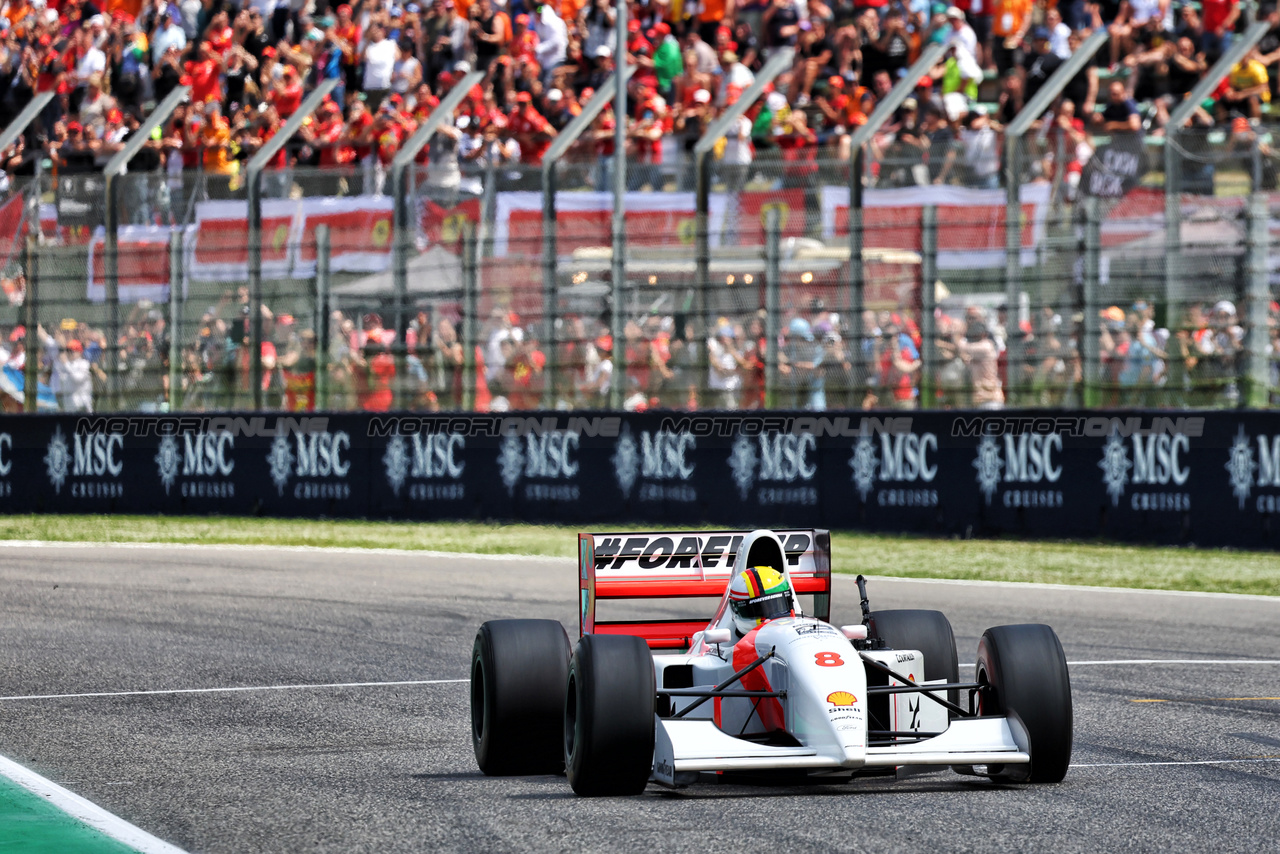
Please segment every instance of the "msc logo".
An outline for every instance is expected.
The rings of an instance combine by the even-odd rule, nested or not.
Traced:
[[[1249,436],[1245,433],[1244,426],[1240,425],[1237,435],[1228,455],[1228,461],[1224,467],[1227,471],[1233,491],[1239,502],[1239,508],[1243,510],[1254,486],[1262,488],[1280,488],[1280,435],[1256,435],[1257,451],[1256,460]],[[1280,512],[1280,501],[1273,495],[1259,495],[1256,506],[1259,512],[1273,513]]]
[[[75,434],[73,438],[74,442],[74,463],[72,471],[72,477],[100,477],[107,475],[118,477],[123,467],[123,461],[116,456],[123,453],[123,434],[90,433],[85,435]]]
[[[817,441],[813,434],[788,434],[768,432],[753,438],[740,434],[735,441],[728,462],[741,498],[746,501],[757,478],[761,483],[791,483],[812,481],[818,468],[810,457],[816,455]],[[807,486],[787,489],[761,489],[756,496],[760,504],[816,504],[817,490]]]
[[[638,445],[632,435],[629,425],[624,425],[612,459],[615,469],[615,477],[624,497],[629,497],[637,480],[682,482],[691,479],[695,465],[689,459],[691,452],[696,450],[696,438],[687,431],[672,431],[661,429],[655,432],[640,431],[640,441]],[[647,496],[643,493],[640,500],[646,500]]]
[[[1181,456],[1190,452],[1189,438],[1183,433],[1144,436],[1135,434],[1129,437],[1132,445],[1133,457],[1131,461],[1123,439],[1116,434],[1109,436],[1098,465],[1103,472],[1103,481],[1114,506],[1118,506],[1128,484],[1152,486],[1185,485],[1190,475],[1189,466],[1184,465]],[[1155,507],[1147,497],[1138,502],[1136,494],[1132,509],[1189,509],[1180,505],[1190,502],[1158,500]]]
[[[932,482],[937,474],[936,456],[938,443],[936,433],[917,434],[913,433],[880,433],[880,454],[878,459],[874,439],[863,435],[853,447],[853,454],[849,461],[854,483],[864,504],[877,479],[883,482]],[[932,451],[935,461],[931,464],[929,456]]]
[[[988,506],[1002,483],[1055,483],[1061,478],[1062,468],[1055,460],[1055,454],[1060,455],[1063,447],[1062,436],[1058,434],[1021,433],[1004,435],[1002,446],[994,436],[984,436],[978,447],[973,466],[977,473],[977,481]],[[1054,491],[1016,490],[1003,501],[1006,506],[1061,506],[1061,492]]]
[[[445,478],[456,480],[461,477],[465,463],[459,459],[459,452],[465,449],[465,437],[458,433],[424,433],[418,432],[407,437],[399,435],[394,436],[389,440],[383,460],[388,482],[394,494],[398,496],[406,478],[424,480]]]
[[[123,470],[124,434],[95,432],[73,434],[70,447],[59,425],[48,443],[44,460],[49,479],[57,495],[68,478],[98,478],[109,476],[112,480],[73,484],[71,494],[72,498],[115,498],[123,495],[123,485],[115,481]]]
[[[514,496],[515,487],[521,479],[573,480],[580,469],[576,459],[581,437],[577,431],[554,430],[539,434],[507,435],[501,443],[498,461],[502,479],[510,495]],[[535,489],[533,485],[528,485],[525,491],[526,499],[577,500],[578,492],[576,485]]]
[[[163,486],[168,495],[180,471],[183,477],[228,477],[236,465],[229,452],[234,449],[234,435],[228,432],[215,432],[183,433],[181,446],[173,435],[165,436],[161,439],[155,459]]]
[[[351,440],[347,431],[295,433],[293,448],[288,436],[277,436],[267,457],[270,475],[281,497],[291,477],[304,478],[345,478],[350,469],[350,460],[343,457],[350,454]],[[347,490],[330,490],[335,494],[329,495],[314,494],[313,490],[295,490],[295,497],[347,497],[338,493]]]

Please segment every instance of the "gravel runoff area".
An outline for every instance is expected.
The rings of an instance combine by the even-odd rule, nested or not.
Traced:
[[[1050,851],[1137,850],[1258,851],[1280,836],[1280,816],[1272,807],[1280,782],[1280,598],[875,579],[871,584],[873,606],[941,608],[954,624],[962,663],[973,662],[978,636],[988,625],[1037,621],[1055,626],[1071,664],[1076,719],[1074,765],[1062,785],[1007,788],[945,772],[892,781],[782,788],[700,785],[672,793],[651,786],[640,798],[576,800],[563,777],[484,778],[471,751],[465,681],[474,631],[484,619],[539,615],[575,626],[575,573],[572,560],[451,557],[428,554],[213,547],[9,547],[0,548],[0,752],[150,832],[189,851],[464,851],[841,850]],[[857,596],[852,577],[836,577],[833,620],[856,620]]]

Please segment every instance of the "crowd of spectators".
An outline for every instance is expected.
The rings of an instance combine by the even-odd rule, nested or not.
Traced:
[[[396,335],[376,312],[353,316],[335,310],[329,318],[328,349],[321,359],[317,331],[300,318],[262,308],[262,400],[267,409],[305,412],[317,408],[317,371],[326,374],[326,409],[342,411],[458,411],[469,402],[479,411],[609,408],[614,381],[614,342],[604,319],[571,315],[562,321],[554,346],[538,339],[539,325],[497,306],[479,326],[472,378],[460,337],[460,319],[446,311],[419,311],[408,325],[404,360],[397,359]],[[777,383],[773,407],[811,410],[921,407],[926,393],[930,408],[1079,407],[1084,404],[1083,319],[1046,307],[1019,322],[1011,320],[1004,307],[948,306],[936,311],[931,387],[921,389],[926,352],[917,314],[868,310],[853,327],[816,297],[779,318]],[[1145,301],[1098,310],[1098,381],[1103,406],[1206,407],[1238,405],[1246,350],[1245,328],[1231,301],[1190,304],[1172,329],[1156,325],[1154,306]],[[717,317],[704,335],[687,315],[655,314],[624,324],[624,409],[760,409],[766,405],[767,318],[762,310],[743,317]],[[181,346],[175,398],[182,411],[241,409],[253,406],[249,292],[241,287],[204,311],[194,342]],[[48,385],[61,411],[89,411],[109,393],[111,362],[103,329],[65,318],[57,326],[36,328],[39,381]],[[117,402],[108,409],[166,412],[170,401],[169,330],[164,312],[142,301],[125,316],[115,365]],[[10,386],[20,389],[28,352],[28,330],[19,324],[1,330],[0,359]],[[1272,302],[1266,323],[1273,402],[1280,402],[1280,303]]]
[[[210,195],[235,191],[240,164],[277,132],[321,79],[338,81],[332,96],[272,165],[347,167],[360,175],[347,192],[381,192],[381,168],[454,84],[473,69],[484,73],[425,157],[437,189],[458,189],[467,163],[537,164],[553,140],[614,69],[616,11],[610,0],[363,0],[354,4],[302,0],[6,0],[0,11],[0,125],[6,124],[37,91],[56,93],[31,135],[0,155],[7,174],[29,173],[46,160],[59,172],[95,171],[132,136],[146,111],[180,84],[191,86],[190,102],[148,140],[131,165],[131,172],[202,170],[213,177]],[[773,51],[794,47],[795,65],[775,81],[718,148],[722,180],[740,187],[756,157],[776,156],[793,184],[812,172],[815,158],[848,160],[848,138],[928,42],[944,42],[949,50],[875,142],[888,183],[960,182],[989,187],[999,180],[1000,130],[1092,30],[1109,29],[1110,44],[1071,82],[1046,131],[1070,137],[1068,169],[1078,170],[1091,153],[1090,135],[1145,131],[1159,135],[1168,115],[1246,22],[1238,0],[957,0],[950,6],[928,0],[704,0],[696,4],[647,0],[628,5],[626,59],[638,68],[630,84],[626,133],[631,186],[661,186],[671,157],[679,159],[718,113],[738,98]],[[1260,13],[1275,25],[1263,43],[1237,66],[1197,114],[1197,123],[1229,122],[1243,134],[1268,111],[1280,58],[1280,13],[1264,4]],[[576,146],[577,159],[602,161],[594,182],[604,186],[617,118],[607,108]]]

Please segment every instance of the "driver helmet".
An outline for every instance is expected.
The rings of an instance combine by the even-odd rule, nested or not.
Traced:
[[[729,601],[735,626],[740,634],[744,636],[768,620],[790,615],[793,609],[792,592],[787,578],[780,572],[770,567],[759,566],[746,569],[735,577],[730,584]]]

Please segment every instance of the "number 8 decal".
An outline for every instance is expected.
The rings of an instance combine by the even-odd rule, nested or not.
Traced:
[[[814,655],[817,666],[830,667],[842,666],[844,663],[842,658],[838,653],[830,652],[819,652]]]

